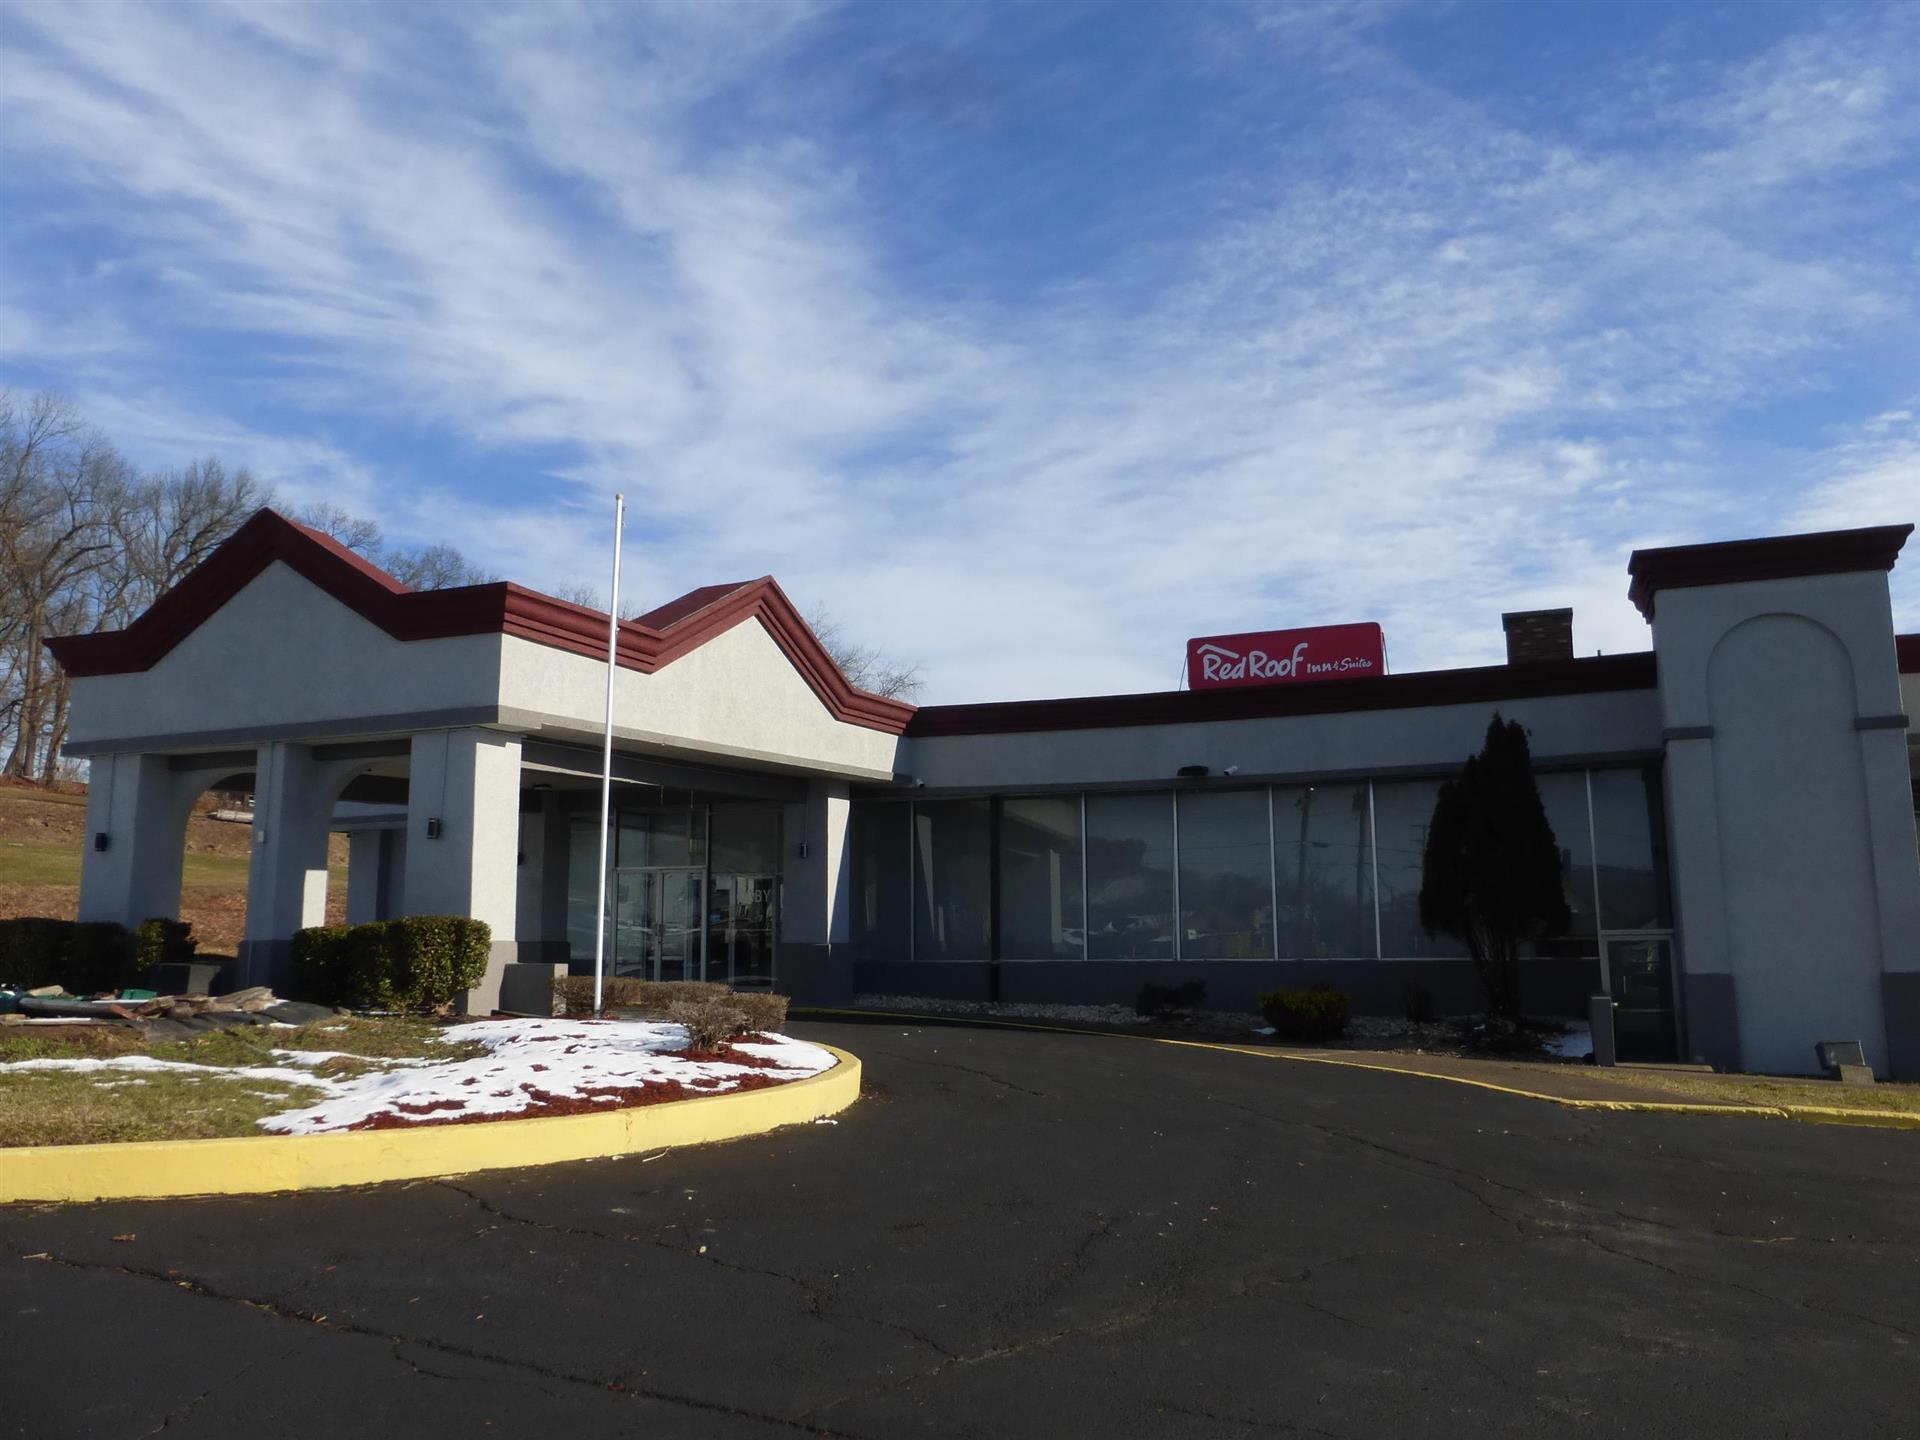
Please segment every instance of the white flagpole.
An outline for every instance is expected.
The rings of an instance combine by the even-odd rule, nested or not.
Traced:
[[[603,1011],[607,895],[611,808],[611,779],[615,680],[617,673],[617,650],[620,598],[621,545],[624,519],[624,494],[616,494],[615,523],[609,612],[599,856],[594,961],[595,986],[593,1012],[597,1018]]]

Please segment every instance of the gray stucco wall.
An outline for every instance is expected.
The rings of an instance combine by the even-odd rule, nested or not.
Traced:
[[[1381,773],[1397,769],[1454,767],[1479,748],[1494,710],[1527,726],[1536,759],[1658,753],[1661,742],[1658,692],[1647,690],[1340,714],[1289,716],[1207,724],[1163,725],[1018,734],[915,738],[902,761],[907,769],[929,788],[1012,789],[1053,786],[1169,783],[1182,766],[1204,764],[1218,773],[1233,765],[1246,777],[1334,772]]]

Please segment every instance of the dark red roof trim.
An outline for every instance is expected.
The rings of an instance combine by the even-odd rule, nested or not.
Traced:
[[[965,705],[924,706],[916,711],[905,732],[912,738],[1214,722],[1471,703],[1491,703],[1530,698],[1656,688],[1658,678],[1652,652],[1621,655],[1313,682],[1304,684]]]
[[[51,638],[47,647],[72,676],[140,672],[150,668],[276,560],[286,565],[395,638],[406,641],[498,632],[591,657],[605,655],[607,616],[600,612],[506,582],[435,591],[412,591],[334,539],[263,508],[242,525],[212,556],[124,630]],[[836,719],[893,734],[903,732],[915,707],[853,688],[772,577],[737,584],[704,587],[620,627],[617,654],[620,666],[650,674],[746,620],[758,619]]]
[[[1890,570],[1914,525],[1906,524],[1633,551],[1629,564],[1629,598],[1647,619],[1652,620],[1659,590],[1855,571]]]

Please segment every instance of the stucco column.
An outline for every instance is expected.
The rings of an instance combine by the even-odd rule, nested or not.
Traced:
[[[165,755],[122,753],[94,757],[91,762],[78,915],[81,920],[119,923],[130,928],[151,917],[177,917],[181,891],[186,819],[202,782],[199,776],[183,776],[172,771]]]
[[[815,1003],[846,1003],[853,994],[849,941],[849,857],[846,846],[850,808],[846,782],[818,780],[811,782],[805,803],[787,807],[779,963],[776,987],[794,998]]]
[[[336,792],[346,777],[341,767],[316,761],[310,747],[271,741],[258,748],[246,928],[240,961],[244,984],[285,987],[289,943],[295,931],[325,922],[328,881],[328,829]]]
[[[1882,986],[1890,1076],[1909,1081],[1920,1077],[1920,860],[1903,864],[1903,859],[1920,855],[1912,798],[1913,775],[1908,757],[1907,728],[1891,723],[1902,717],[1892,711],[1857,732],[1867,784],[1867,824],[1875,872],[1874,883],[1882,942]]]
[[[501,970],[515,955],[520,825],[521,742],[519,737],[473,728],[417,734],[412,740],[402,913],[462,915],[486,921],[493,934],[492,961],[485,981],[467,994],[467,1013],[485,1014],[497,1007]]]
[[[1801,559],[1821,537],[1756,543],[1795,562],[1764,578],[1728,580],[1724,569],[1671,581],[1658,591],[1653,620],[1666,739],[1666,794],[1676,912],[1684,970],[1685,1019],[1692,1051],[1719,1065],[1780,1072],[1812,1072],[1818,1040],[1858,1040],[1879,1073],[1905,1078],[1920,1074],[1920,869],[1916,864],[1905,736],[1887,585],[1881,567],[1819,573]]]

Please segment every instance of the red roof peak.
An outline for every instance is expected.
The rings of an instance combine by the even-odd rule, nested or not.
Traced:
[[[606,614],[505,581],[433,591],[414,591],[334,538],[265,507],[250,517],[205,561],[124,630],[48,639],[54,657],[75,677],[148,670],[277,560],[395,638],[406,641],[495,632],[597,658],[607,652]],[[758,619],[836,720],[899,734],[915,707],[854,688],[771,575],[752,581],[698,588],[619,627],[617,655],[620,666],[650,674],[748,619]]]

